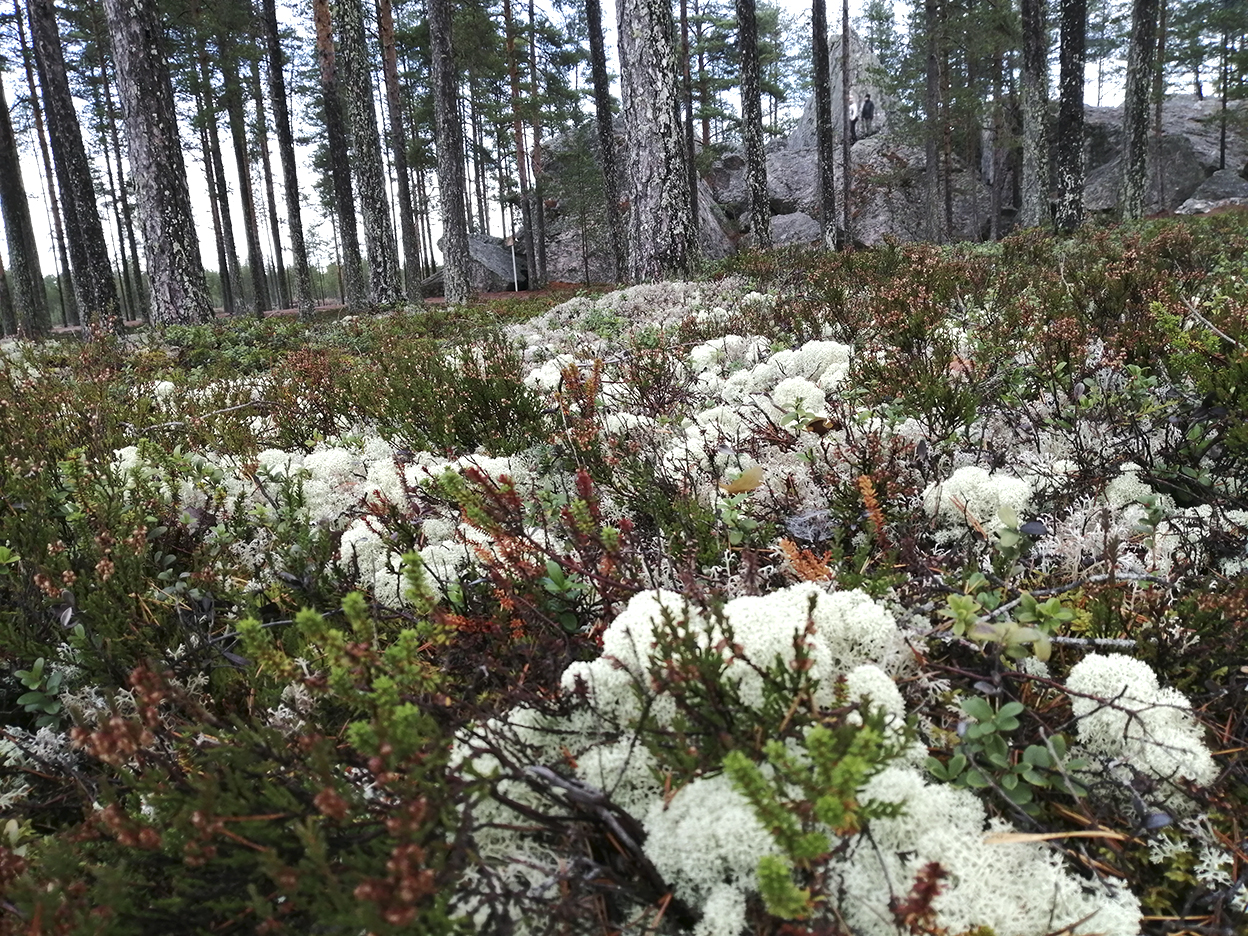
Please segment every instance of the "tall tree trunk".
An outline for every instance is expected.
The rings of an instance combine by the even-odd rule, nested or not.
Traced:
[[[746,187],[754,245],[759,248],[771,247],[770,220],[770,206],[766,170],[766,157],[763,139],[759,58],[755,9],[755,0],[736,0],[736,11],[738,23],[738,44],[741,62],[742,133],[746,166]]]
[[[815,109],[816,113],[816,142],[823,245],[825,249],[836,249],[839,241],[836,216],[834,158],[834,129],[832,111],[826,0],[812,0],[812,45]]]
[[[683,99],[685,143],[687,153],[690,196],[690,202],[694,205],[698,205],[698,179],[694,125],[694,106],[691,59],[689,37],[688,0],[681,0],[680,6],[681,28],[682,94]],[[694,226],[694,236],[697,237],[700,226],[699,212],[694,212],[692,218]]]
[[[70,89],[52,0],[29,0],[27,9],[51,146],[60,191],[64,197],[68,244],[79,311],[87,322],[113,328],[121,327],[121,311],[97,204],[95,188]]]
[[[688,273],[695,249],[692,214],[695,209],[688,184],[688,157],[682,139],[673,20],[667,0],[617,0],[617,28],[624,118],[628,144],[630,199],[629,234],[629,279],[635,282],[650,281]]]
[[[17,319],[7,274],[2,261],[0,261],[0,334],[7,336],[17,335],[18,331]]]
[[[533,174],[533,208],[534,238],[536,251],[535,264],[530,267],[530,284],[532,288],[544,288],[547,283],[546,260],[547,256],[546,241],[545,207],[542,189],[542,129],[541,106],[535,106],[533,110],[533,141],[531,155]],[[539,76],[537,71],[536,48],[537,25],[535,18],[535,0],[529,0],[529,63],[531,94],[536,103],[539,96]]]
[[[335,209],[342,254],[340,269],[343,280],[343,303],[350,310],[360,311],[367,304],[367,293],[360,251],[350,168],[350,157],[338,88],[334,45],[332,35],[328,0],[312,0],[317,36],[317,46]]]
[[[254,311],[262,313],[272,307],[265,274],[266,268],[261,242],[252,181],[246,122],[241,83],[238,74],[241,62],[232,39],[227,32],[218,36],[219,65],[223,81],[222,94],[230,129],[248,254]]]
[[[842,122],[842,209],[844,243],[846,247],[852,244],[852,222],[850,196],[852,177],[852,145],[855,141],[853,129],[855,120],[850,115],[851,99],[849,55],[850,17],[848,0],[843,0],[842,7],[841,49],[840,63],[842,92],[841,98]],[[854,107],[861,107],[856,102]]]
[[[28,337],[44,336],[51,330],[51,324],[26,192],[21,173],[20,160],[12,127],[7,97],[0,80],[0,208],[8,242],[15,317],[19,332]]]
[[[607,208],[608,237],[617,282],[624,277],[626,266],[626,238],[620,207],[612,106],[601,18],[600,0],[585,0],[589,34],[591,73],[594,94],[597,134],[605,200]],[[692,143],[692,123],[690,119],[688,138]]]
[[[55,171],[49,150],[47,136],[43,118],[43,110],[36,87],[32,51],[27,41],[24,21],[19,0],[14,0],[14,11],[27,86],[53,222],[58,262],[58,292],[60,301],[62,322],[68,326],[76,326],[80,324],[77,302],[73,289],[72,276],[62,221],[63,211],[54,176]]]
[[[946,238],[941,209],[941,178],[938,151],[938,141],[941,135],[941,93],[940,56],[942,24],[940,0],[924,0],[924,14],[926,37],[925,108],[925,159],[926,211],[928,238],[938,243],[944,242]]]
[[[536,264],[536,254],[533,225],[532,199],[528,173],[528,159],[526,151],[523,123],[521,114],[519,73],[515,50],[515,30],[510,0],[503,0],[505,40],[510,87],[510,99],[513,140],[520,191],[519,195],[523,228],[527,288],[532,289]]]
[[[104,157],[105,177],[109,199],[112,205],[113,219],[117,234],[117,250],[120,272],[117,282],[120,288],[121,308],[132,318],[139,319],[143,317],[139,304],[137,290],[130,277],[125,248],[125,226],[121,209],[122,195],[119,184],[120,171],[115,175],[105,124],[101,122],[98,127],[100,149]],[[100,61],[100,80],[91,85],[92,103],[97,114],[104,113],[101,90],[108,80],[102,57]],[[134,263],[137,267],[137,256]]]
[[[153,322],[159,325],[207,321],[212,317],[191,207],[162,29],[154,0],[104,0],[117,67],[119,88],[125,117],[132,173],[137,189],[145,243]]]
[[[250,62],[252,93],[256,108],[255,133],[265,186],[267,207],[274,250],[274,265],[276,272],[276,281],[273,291],[274,301],[278,308],[285,309],[291,307],[291,302],[284,260],[284,252],[276,201],[274,176],[269,147],[268,126],[264,103],[264,96],[260,73],[259,58],[252,58]]]
[[[1086,52],[1087,0],[1061,0],[1060,23],[1061,35],[1059,109],[1056,145],[1057,200],[1056,209],[1056,227],[1059,232],[1069,235],[1083,223],[1084,170],[1083,139],[1084,133],[1084,79]]]
[[[370,273],[370,290],[373,301],[382,304],[401,302],[403,294],[397,247],[390,215],[388,193],[374,103],[361,0],[333,0],[339,33],[341,66],[350,126],[352,161],[363,223]]]
[[[211,147],[206,126],[209,121],[201,121],[199,131],[201,150],[209,192],[209,203],[218,263],[218,281],[220,286],[223,310],[228,317],[236,314],[235,293],[232,280],[230,256],[227,250],[219,199],[216,194],[218,187],[218,180],[214,167]],[[201,111],[203,106],[201,97]]]
[[[1021,201],[1019,222],[1024,228],[1037,226],[1047,222],[1047,153],[1044,130],[1047,105],[1046,83],[1047,67],[1047,31],[1045,21],[1044,0],[1021,0],[1022,18],[1023,62],[1021,81],[1023,119]]]
[[[113,83],[105,60],[102,64],[102,86],[109,137],[116,167],[116,176],[120,199],[120,206],[125,229],[125,237],[132,264],[124,271],[138,300],[139,318],[144,321],[150,321],[150,301],[147,293],[143,288],[140,266],[140,252],[137,240],[129,187],[125,177],[120,130],[121,120],[114,102],[112,89]],[[101,47],[105,47],[106,24],[102,23],[99,16],[93,16],[93,27]]]
[[[429,0],[429,18],[439,186],[443,226],[442,252],[443,256],[444,295],[448,303],[463,303],[472,297],[467,220],[464,204],[465,187],[462,125],[457,105],[458,85],[452,37],[452,0]]]
[[[1147,171],[1148,151],[1149,96],[1151,84],[1159,9],[1159,0],[1134,0],[1132,8],[1132,21],[1124,97],[1124,134],[1125,146],[1120,202],[1122,220],[1140,219],[1144,213],[1148,179]]]
[[[293,137],[287,102],[284,72],[285,62],[280,41],[274,0],[263,0],[262,12],[268,63],[268,73],[275,128],[278,138],[279,155],[282,163],[284,195],[295,271],[294,283],[295,301],[301,317],[311,317],[314,307],[311,280],[300,210],[298,169],[295,157]]]
[[[397,185],[398,207],[404,262],[405,295],[409,301],[419,301],[420,254],[410,182],[410,172],[407,159],[407,138],[401,100],[391,0],[377,0],[379,34],[384,70],[387,106],[390,122],[390,140]]]
[[[198,91],[208,147],[205,154],[205,173],[208,181],[210,198],[219,223],[219,244],[218,249],[224,313],[231,316],[241,313],[255,313],[255,308],[242,289],[242,273],[237,248],[218,128],[216,97],[206,45],[201,45],[198,57]]]

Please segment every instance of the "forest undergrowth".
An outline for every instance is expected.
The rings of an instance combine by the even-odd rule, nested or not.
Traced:
[[[413,308],[311,323],[249,320],[2,347],[0,393],[0,934],[626,933],[1015,936],[1245,932],[1248,907],[1248,212],[1086,231],[1071,241],[1025,231],[994,245],[896,245],[842,255],[791,249],[739,256],[689,282],[648,284],[553,302],[493,302],[461,309]]]

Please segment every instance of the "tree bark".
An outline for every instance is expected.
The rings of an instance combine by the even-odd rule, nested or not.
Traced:
[[[60,190],[64,197],[68,244],[78,308],[87,322],[113,328],[121,327],[121,311],[97,203],[93,179],[70,89],[52,0],[29,0],[27,10],[30,22],[32,40],[53,156]]]
[[[332,35],[328,0],[312,0],[317,36],[317,46],[331,174],[334,192],[334,203],[342,254],[340,269],[343,280],[343,302],[348,309],[358,311],[364,308],[368,300],[360,251],[350,168],[350,157],[338,88],[334,44]]]
[[[159,325],[207,321],[212,317],[191,207],[162,30],[154,0],[104,0],[115,57],[132,167],[143,228],[154,323]]]
[[[464,204],[465,189],[463,131],[458,109],[458,85],[452,34],[452,0],[428,0],[437,149],[437,169],[443,226],[442,252],[443,256],[444,295],[448,303],[463,303],[471,298],[470,261],[466,210]]]
[[[295,266],[294,299],[301,317],[310,317],[314,309],[312,287],[301,216],[298,173],[284,77],[285,59],[281,46],[274,0],[263,0],[263,21],[268,63],[268,73],[275,129],[277,134],[279,154],[282,165],[284,194],[291,245],[292,258]]]
[[[834,160],[834,130],[832,113],[830,67],[826,6],[826,0],[812,0],[812,43],[816,129],[817,162],[823,234],[822,238],[825,249],[836,249],[839,240],[836,213]]]
[[[601,18],[600,0],[586,0],[585,4],[589,35],[591,72],[593,86],[600,165],[602,169],[604,194],[607,207],[608,236],[617,282],[624,277],[626,268],[626,236],[620,210],[612,105]],[[688,123],[690,139],[692,134],[692,123]]]
[[[383,61],[387,106],[390,123],[390,141],[397,184],[398,210],[404,262],[404,277],[405,295],[409,301],[420,301],[420,252],[410,182],[410,172],[407,159],[407,138],[401,100],[391,0],[377,0],[379,35]]]
[[[242,289],[242,277],[224,168],[218,126],[216,98],[206,44],[201,46],[198,55],[198,80],[197,95],[206,133],[205,172],[214,213],[214,232],[217,236],[223,306],[226,315],[233,316],[242,312],[254,314],[255,309]]]
[[[841,208],[844,244],[848,246],[852,241],[850,192],[852,179],[852,144],[856,141],[853,130],[855,118],[851,118],[851,86],[849,59],[849,41],[850,29],[849,0],[843,0],[842,7],[841,50],[840,62],[842,93],[841,97],[842,121],[842,197]],[[853,103],[855,108],[861,107],[860,103]]]
[[[58,289],[63,325],[76,327],[80,322],[76,298],[73,289],[72,276],[64,232],[63,211],[55,180],[55,171],[49,149],[42,108],[37,91],[32,53],[26,37],[26,32],[19,0],[14,0],[14,20],[18,29],[19,42],[32,112],[54,227],[54,234],[57,247],[58,269]]]
[[[1047,103],[1046,83],[1047,67],[1047,31],[1045,21],[1044,0],[1021,0],[1023,49],[1023,65],[1021,79],[1023,121],[1021,199],[1019,222],[1022,227],[1034,227],[1047,222],[1047,151],[1044,132]]]
[[[238,73],[242,63],[236,52],[234,43],[227,30],[218,35],[219,66],[223,81],[222,94],[230,130],[249,261],[249,269],[254,310],[260,314],[272,307],[268,292],[265,261],[261,244],[251,173],[251,161],[249,156],[246,121],[241,84]]]
[[[396,242],[390,214],[388,194],[370,76],[369,60],[360,0],[332,0],[337,21],[342,85],[345,90],[351,137],[352,166],[364,228],[365,242],[370,270],[370,290],[372,301],[381,304],[392,304],[402,300],[403,294]]]
[[[687,153],[690,196],[691,204],[698,204],[698,182],[694,125],[694,105],[689,36],[688,0],[680,0],[682,78],[682,92],[684,115],[685,144]],[[697,237],[700,226],[700,219],[696,211],[692,218],[694,226],[694,236]]]
[[[755,9],[755,0],[736,0],[736,11],[738,23],[738,43],[741,61],[742,132],[746,165],[746,187],[754,245],[759,248],[771,247],[770,220],[770,200],[768,191],[762,121],[759,58]]]
[[[1124,134],[1125,146],[1120,200],[1122,220],[1138,219],[1144,214],[1147,185],[1149,102],[1160,0],[1133,0],[1132,19],[1124,98]]]
[[[541,106],[535,106],[533,113],[533,141],[531,155],[533,174],[533,216],[536,256],[530,271],[530,285],[534,288],[544,288],[547,284],[546,259],[546,228],[542,178],[542,127]],[[537,25],[535,18],[535,0],[529,0],[529,62],[531,94],[537,100],[539,93],[539,76],[537,71],[536,48]]]
[[[519,73],[515,50],[515,30],[510,0],[503,0],[506,54],[510,85],[510,99],[513,141],[516,161],[526,263],[526,279],[529,289],[533,288],[536,260],[533,217],[533,203],[528,171],[528,157],[526,152],[524,131],[521,113]]]
[[[942,115],[940,77],[941,17],[940,0],[924,0],[924,18],[926,30],[925,117],[925,161],[926,209],[928,237],[938,243],[945,242],[946,236],[941,207],[941,178],[938,153],[938,141],[941,135],[941,121]]]
[[[45,336],[51,328],[37,246],[35,241],[26,192],[21,173],[20,160],[10,118],[9,106],[2,82],[0,82],[0,213],[3,217],[9,250],[12,293],[15,319],[19,333],[29,337]]]
[[[617,0],[617,27],[624,117],[627,140],[629,192],[629,279],[635,283],[688,274],[695,248],[692,214],[695,210],[688,184],[688,155],[684,147],[677,81],[674,26],[667,0]]]
[[[1082,224],[1085,174],[1083,138],[1084,134],[1084,79],[1086,52],[1087,0],[1061,0],[1060,15],[1060,29],[1061,33],[1059,107],[1056,149],[1057,198],[1055,218],[1057,231],[1064,234],[1071,234]]]
[[[272,292],[275,305],[282,309],[290,308],[291,303],[284,259],[284,252],[275,193],[275,183],[269,146],[268,125],[258,57],[250,60],[252,93],[256,109],[255,133],[256,137],[256,147],[259,153],[265,189],[270,231],[274,249],[274,265],[276,277]]]

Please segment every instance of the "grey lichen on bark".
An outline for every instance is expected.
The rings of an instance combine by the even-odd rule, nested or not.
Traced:
[[[1061,0],[1060,13],[1061,47],[1060,52],[1059,105],[1056,147],[1056,177],[1057,199],[1055,207],[1055,226],[1059,232],[1069,234],[1082,225],[1085,172],[1083,141],[1084,133],[1084,77],[1086,50],[1087,0]]]
[[[455,63],[452,33],[452,0],[429,0],[429,20],[435,113],[435,131],[437,147],[437,172],[443,228],[442,240],[444,295],[447,303],[462,303],[471,299],[470,260],[466,211],[464,203],[465,185],[463,130],[458,108],[458,76]]]
[[[1019,224],[1024,227],[1038,226],[1048,222],[1047,199],[1047,148],[1045,142],[1045,127],[1047,111],[1047,32],[1044,0],[1022,0],[1023,66],[1021,79],[1023,123],[1021,197]]]
[[[363,223],[370,278],[370,298],[377,303],[386,304],[402,301],[403,293],[396,240],[390,215],[387,183],[376,116],[370,60],[365,39],[361,0],[330,0],[336,29],[338,61],[350,128],[351,164],[356,184],[356,192]]]
[[[1149,105],[1159,12],[1159,0],[1134,0],[1125,87],[1123,112],[1125,149],[1120,194],[1120,211],[1123,220],[1139,219],[1144,213],[1147,183]]]
[[[770,223],[770,200],[768,191],[762,123],[759,52],[758,48],[755,0],[735,0],[738,23],[738,42],[741,60],[742,133],[746,167],[746,184],[754,246],[762,248],[771,246]]]
[[[205,322],[212,317],[190,200],[161,25],[155,0],[105,0],[104,6],[113,47],[126,126],[132,172],[137,191],[151,294],[151,313],[154,324]]]
[[[629,189],[628,278],[635,283],[688,274],[695,250],[692,198],[689,185],[687,154],[683,142],[673,21],[670,7],[662,0],[617,0],[617,32],[621,71],[621,89],[627,145],[627,173]]]

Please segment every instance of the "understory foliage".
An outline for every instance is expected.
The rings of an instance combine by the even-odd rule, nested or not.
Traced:
[[[789,249],[739,256],[700,280],[532,302],[303,323],[244,322],[2,347],[0,393],[0,933],[611,933],[971,936],[1242,932],[1248,923],[1248,273],[1248,216],[1233,214],[1086,232],[1065,242],[1028,232],[987,247],[897,245],[838,255]]]

